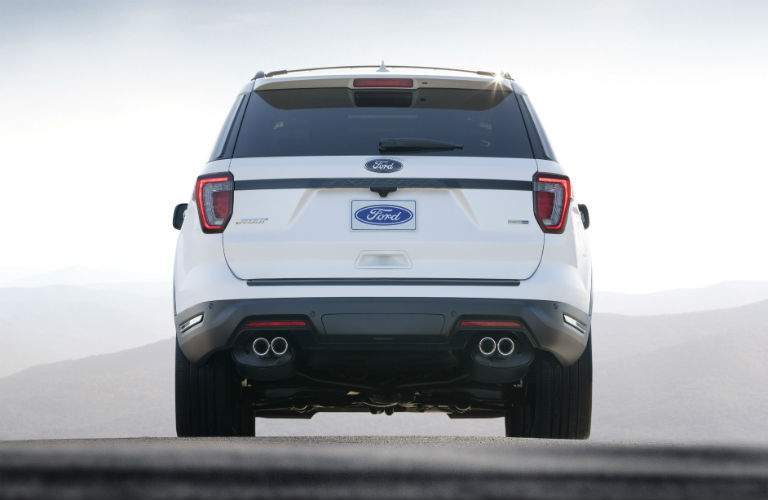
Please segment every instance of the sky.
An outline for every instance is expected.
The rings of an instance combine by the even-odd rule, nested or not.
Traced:
[[[571,175],[577,200],[589,206],[593,226],[589,229],[598,290],[634,292],[701,286],[727,280],[768,280],[765,191],[768,180],[768,2],[646,1],[533,2],[332,2],[8,2],[0,0],[0,151],[5,179],[0,204],[6,226],[0,247],[0,285],[23,273],[47,273],[78,266],[136,279],[170,280],[176,235],[170,224],[174,205],[187,201],[236,93],[257,70],[345,64],[413,64],[509,71],[531,96],[561,163]]]

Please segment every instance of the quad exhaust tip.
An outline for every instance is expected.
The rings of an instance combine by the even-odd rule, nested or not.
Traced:
[[[273,353],[277,356],[282,356],[286,354],[289,348],[288,341],[283,337],[276,337],[271,340],[270,346]]]
[[[489,337],[483,337],[478,343],[478,350],[482,355],[487,357],[492,356],[496,352],[497,348],[497,343],[493,338]]]
[[[511,338],[507,337],[502,337],[504,338],[499,339],[497,343],[497,350],[500,355],[504,357],[509,356],[514,353],[515,349],[515,342]]]
[[[264,357],[268,355],[270,351],[270,343],[265,337],[259,337],[254,340],[252,345],[252,349],[255,354],[260,357]]]

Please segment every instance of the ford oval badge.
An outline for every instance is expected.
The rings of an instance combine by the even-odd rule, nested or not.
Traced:
[[[359,209],[354,212],[354,218],[365,224],[384,226],[404,224],[410,221],[414,218],[414,213],[410,210],[401,206],[380,204],[381,205],[370,205]]]
[[[365,163],[365,169],[372,172],[379,173],[391,173],[395,172],[400,171],[403,167],[402,163],[396,160],[383,158],[384,159],[377,159],[371,160]]]

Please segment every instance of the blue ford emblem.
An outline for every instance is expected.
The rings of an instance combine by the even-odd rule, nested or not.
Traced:
[[[381,204],[383,205],[372,205],[361,208],[354,212],[354,217],[359,221],[366,224],[381,225],[396,225],[405,223],[413,219],[414,215],[412,211],[406,208],[399,206]]]
[[[403,167],[402,163],[396,160],[390,159],[375,159],[369,161],[365,163],[365,169],[372,172],[379,173],[391,173],[396,172],[402,169]]]

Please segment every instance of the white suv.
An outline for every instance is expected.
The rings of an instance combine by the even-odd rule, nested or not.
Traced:
[[[590,221],[586,207],[575,203],[570,180],[556,161],[525,91],[506,74],[451,69],[381,65],[308,69],[257,74],[238,95],[204,171],[197,180],[189,212],[185,203],[176,208],[173,225],[180,230],[175,264],[174,291],[176,335],[176,415],[178,436],[254,435],[254,417],[309,418],[319,411],[353,411],[377,413],[441,411],[453,418],[505,417],[507,436],[586,438],[590,433],[592,364],[590,334],[592,290],[590,257],[584,232]]]

